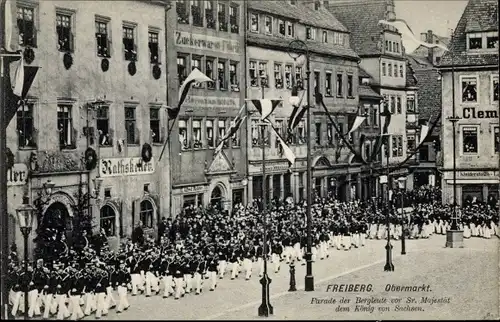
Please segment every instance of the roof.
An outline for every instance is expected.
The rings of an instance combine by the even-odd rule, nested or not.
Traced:
[[[497,0],[469,0],[469,1],[456,27],[450,42],[449,51],[442,56],[440,63],[440,67],[453,65],[458,66],[473,66],[498,65],[498,52],[486,52],[482,53],[468,54],[466,48],[466,34],[469,32],[482,32],[498,30],[498,4]]]
[[[420,69],[431,68],[433,67],[432,63],[428,60],[426,56],[421,56],[414,53],[413,54],[407,55],[406,56],[407,60],[412,64],[412,68],[415,70]]]
[[[418,92],[418,101],[419,119],[429,119],[432,114],[433,119],[441,113],[442,95],[441,83],[438,70],[435,68],[424,68],[415,70],[415,75],[418,80],[419,87]]]
[[[360,56],[364,55],[377,54],[381,54],[381,47],[379,44],[382,29],[384,28],[378,24],[379,20],[386,19],[386,11],[387,9],[385,0],[364,0],[362,1],[340,2],[330,2],[329,9],[351,33],[350,40],[351,46]]]
[[[413,55],[422,56],[427,56],[429,51],[429,48],[422,45],[419,45],[412,53]],[[444,46],[448,47],[450,42],[450,38],[437,35],[433,33],[433,43],[436,43],[436,40],[439,40],[439,43],[443,44]],[[434,55],[441,57],[445,50],[438,47],[436,47],[432,49],[434,50]]]
[[[359,74],[358,72],[359,77],[368,78],[370,78],[371,80],[372,76],[368,73],[363,69],[364,68],[359,67]]]
[[[360,84],[358,88],[358,93],[360,98],[367,98],[382,99],[383,97],[372,89],[369,85],[362,85]]]
[[[268,0],[264,1],[260,0],[252,0],[248,2],[248,10],[255,10],[296,20],[304,24],[316,27],[339,31],[348,32],[348,30],[332,13],[322,6],[317,11],[302,2],[298,2],[295,6],[286,1],[280,0]]]
[[[407,61],[406,68],[406,87],[416,87],[418,82],[417,78],[415,76],[414,69],[413,69],[411,61],[408,59],[405,60]]]
[[[314,53],[322,54],[330,56],[336,56],[343,57],[355,60],[359,60],[359,57],[353,49],[339,45],[318,43],[320,42],[304,41],[308,46],[309,50]],[[246,41],[249,46],[254,45],[271,48],[279,48],[285,50],[287,50],[291,40],[290,39],[276,36],[267,35],[252,33],[247,33]]]

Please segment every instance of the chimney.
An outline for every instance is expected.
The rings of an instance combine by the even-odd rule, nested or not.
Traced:
[[[386,0],[386,16],[387,20],[394,20],[396,19],[395,8],[394,0]]]
[[[430,63],[434,65],[436,64],[436,63],[434,55],[434,48],[428,48],[428,56],[427,58]],[[428,30],[427,33],[427,37],[426,42],[432,44],[433,42],[433,34],[432,30]]]
[[[433,43],[433,34],[432,30],[428,30],[427,33],[427,37],[426,42],[429,43]]]
[[[420,33],[420,40],[424,42],[428,41],[427,40],[427,33]]]

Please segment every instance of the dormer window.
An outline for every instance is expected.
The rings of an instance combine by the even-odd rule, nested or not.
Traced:
[[[468,49],[473,50],[484,48],[482,46],[482,36],[480,33],[476,33],[474,34],[468,34]]]
[[[498,34],[497,30],[492,32],[472,33],[467,34],[467,49],[470,50],[493,49],[498,49]]]
[[[370,79],[365,77],[364,76],[361,80],[361,84],[364,85],[369,85],[370,83]]]
[[[491,49],[497,49],[498,47],[498,32],[489,32],[487,33],[486,34],[486,48]]]
[[[319,0],[317,0],[314,2],[314,6],[315,10],[319,10],[319,9],[321,5]]]

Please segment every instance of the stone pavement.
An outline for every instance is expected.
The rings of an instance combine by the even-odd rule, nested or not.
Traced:
[[[438,235],[426,240],[407,240],[407,256],[400,255],[400,241],[393,242],[395,272],[383,272],[385,260],[385,240],[368,240],[365,247],[348,251],[331,250],[330,258],[318,261],[312,265],[316,288],[314,292],[304,292],[304,285],[305,266],[296,266],[297,292],[288,292],[289,280],[288,265],[282,264],[281,271],[277,274],[270,272],[272,282],[270,288],[274,313],[273,319],[372,319],[411,318],[415,319],[438,318],[481,318],[489,314],[498,316],[498,253],[499,239],[486,240],[477,238],[466,240],[464,249],[444,249],[445,237]],[[131,306],[129,310],[118,315],[113,309],[104,319],[114,320],[127,319],[258,319],[257,312],[261,296],[261,288],[258,277],[255,273],[250,281],[245,281],[242,273],[238,279],[230,280],[227,276],[222,280],[218,280],[217,290],[210,292],[206,287],[201,295],[189,294],[177,301],[172,298],[164,299],[159,296],[147,298],[141,295],[129,298]],[[310,305],[312,297],[339,299],[343,296],[355,299],[355,293],[336,293],[326,292],[326,286],[329,282],[337,284],[344,283],[373,283],[373,292],[365,294],[377,296],[386,295],[384,288],[387,283],[410,285],[426,283],[431,285],[433,296],[452,296],[451,304],[426,306],[425,311],[413,316],[411,312],[394,312],[379,314],[375,312],[371,314],[356,312],[334,312],[338,305],[328,304]],[[392,297],[410,296],[405,293],[390,293]],[[419,300],[423,293],[414,293]],[[84,319],[94,319],[93,315]],[[462,303],[468,301],[466,306]]]

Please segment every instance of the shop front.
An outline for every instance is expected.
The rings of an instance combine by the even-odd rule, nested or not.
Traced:
[[[268,200],[284,200],[288,197],[298,195],[298,192],[294,192],[293,189],[298,178],[294,179],[292,171],[289,167],[287,162],[279,161],[271,161],[266,164],[266,187],[265,192]],[[249,165],[249,200],[261,199],[263,195],[262,186],[263,182],[262,169],[262,162],[251,162]]]
[[[456,171],[456,195],[457,203],[463,205],[478,202],[487,202],[495,205],[499,199],[498,188],[499,183],[498,170],[476,170]],[[453,201],[454,186],[453,171],[445,171],[443,177],[443,188],[442,190],[443,202],[448,203],[452,203]]]

